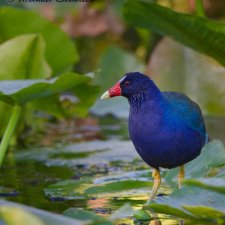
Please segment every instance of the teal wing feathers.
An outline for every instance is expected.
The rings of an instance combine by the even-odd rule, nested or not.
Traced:
[[[168,100],[170,104],[172,109],[176,111],[178,116],[181,115],[181,117],[188,126],[192,129],[198,132],[202,137],[206,144],[208,141],[208,136],[206,132],[204,121],[200,107],[193,101],[190,98],[183,94],[175,92],[163,92],[164,97]]]

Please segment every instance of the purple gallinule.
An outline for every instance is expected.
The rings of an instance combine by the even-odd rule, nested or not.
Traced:
[[[161,181],[160,172],[160,168],[171,168],[180,167],[178,178],[178,184],[180,188],[182,181],[184,178],[184,164],[196,158],[201,152],[202,148],[208,140],[203,117],[199,106],[189,98],[183,94],[176,92],[161,92],[154,82],[147,76],[138,72],[131,72],[126,74],[123,78],[101,96],[101,99],[119,96],[123,96],[127,98],[130,104],[129,119],[129,135],[137,151],[143,160],[149,165],[154,168],[152,175],[154,179],[154,184],[148,202],[152,200],[155,196]]]

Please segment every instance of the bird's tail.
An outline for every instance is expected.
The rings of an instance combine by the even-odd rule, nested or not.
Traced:
[[[205,139],[205,144],[209,143],[212,139],[208,136],[208,134],[206,132]]]

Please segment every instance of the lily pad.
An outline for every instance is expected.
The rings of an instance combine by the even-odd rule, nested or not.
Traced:
[[[87,184],[87,181],[81,180],[65,180],[63,181],[58,182],[55,184],[49,185],[48,187],[44,189],[44,192],[46,196],[47,197],[51,200],[61,200],[59,201],[66,200],[70,200],[77,199],[86,198],[85,193],[85,188]]]
[[[201,185],[196,184],[197,180],[196,182],[187,183],[182,189],[178,189],[173,192],[169,197],[162,197],[158,198],[149,205],[150,209],[152,209],[157,213],[162,213],[176,216],[181,218],[192,219],[204,219],[218,222],[218,224],[221,224],[221,221],[224,221],[225,215],[225,195],[219,191],[216,191],[215,188],[204,187]]]
[[[112,182],[108,183],[94,186],[86,189],[85,192],[88,195],[97,195],[107,193],[107,194],[112,193],[120,192],[124,191],[133,190],[141,188],[146,188],[152,186],[152,182],[143,181],[133,180],[126,180],[122,181]],[[125,192],[124,194],[126,194]]]
[[[62,213],[66,216],[79,219],[82,220],[96,220],[100,218],[98,217],[102,218],[101,217],[97,215],[93,212],[87,210],[74,208],[70,208],[66,210]]]
[[[16,153],[16,158],[19,160],[28,160],[37,161],[45,163],[49,166],[66,166],[71,167],[79,165],[104,165],[114,161],[121,160],[125,160],[123,161],[129,162],[139,157],[130,141],[109,140],[107,141],[96,140],[96,141],[83,142],[70,145],[63,147],[63,149],[56,149],[60,152],[64,154],[70,154],[75,153],[77,154],[82,153],[87,153],[91,157],[81,157],[83,158],[74,157],[62,159],[61,157],[57,157],[52,158],[52,156],[54,149],[48,148],[41,148],[29,150],[21,151]]]
[[[199,178],[198,180],[192,179],[194,180],[189,180],[185,181],[186,184],[193,185],[200,187],[205,189],[214,190],[221,193],[225,194],[225,179],[221,177],[212,177],[208,178]]]
[[[135,211],[131,206],[130,204],[126,204],[124,205],[115,211],[114,211],[112,215],[110,215],[110,219],[112,220],[116,220],[126,218],[133,216],[133,215],[135,212]]]
[[[214,169],[222,166],[225,165],[225,149],[221,141],[217,140],[214,140],[204,146],[200,155],[195,159],[185,165],[185,174],[186,178],[197,178],[205,176],[209,174]],[[168,171],[165,178],[167,182],[172,183],[170,182],[175,181],[178,173],[178,168],[176,168]]]
[[[89,223],[87,224],[91,224],[108,225],[113,225],[113,223],[106,219],[102,217],[97,215],[93,212],[87,210],[81,209],[70,208],[66,210],[63,213],[65,216],[81,220],[86,221]]]

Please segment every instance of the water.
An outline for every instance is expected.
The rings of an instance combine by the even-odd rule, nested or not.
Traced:
[[[100,215],[106,217],[125,204],[129,202],[133,209],[141,209],[148,197],[152,181],[149,167],[139,158],[128,138],[126,120],[121,120],[111,117],[100,118],[102,119],[94,118],[78,122],[76,126],[69,124],[62,123],[59,127],[51,124],[46,124],[47,133],[28,137],[27,142],[30,147],[24,150],[17,150],[15,154],[11,151],[4,163],[0,176],[0,192],[2,198],[57,213],[61,214],[67,209],[71,207],[89,209]],[[67,198],[67,192],[63,197],[55,195],[47,196],[44,190],[50,185],[67,179],[77,181],[81,179],[91,180],[94,184],[103,184],[109,181],[119,181],[136,180],[149,183],[140,188],[135,188],[122,191],[107,193],[101,193],[88,198],[74,198],[74,196]],[[210,138],[219,138],[225,141],[224,136],[222,132],[225,124],[225,119],[211,117],[206,120]],[[160,215],[162,225],[177,224],[182,222],[165,215]],[[120,218],[116,220],[118,224],[134,224],[133,218],[128,217],[124,218]],[[166,195],[170,193],[170,189],[164,182],[158,192]],[[159,224],[158,221],[153,222],[150,224]]]

